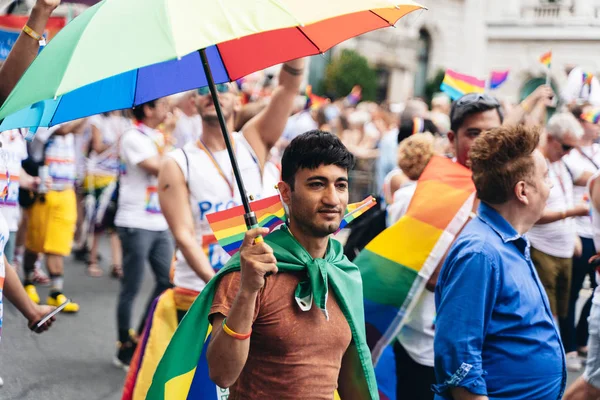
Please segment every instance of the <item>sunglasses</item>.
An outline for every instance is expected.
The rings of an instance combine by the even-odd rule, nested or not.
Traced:
[[[228,85],[226,84],[217,84],[216,86],[215,84],[218,93],[228,93],[230,89]],[[198,94],[202,96],[207,95],[210,93],[208,86],[204,86],[197,89]]]
[[[569,145],[562,143],[561,142],[562,149],[564,152],[568,152],[572,150],[575,147],[570,145]]]

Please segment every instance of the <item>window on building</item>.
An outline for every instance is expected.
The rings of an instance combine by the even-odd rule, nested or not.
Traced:
[[[417,67],[415,75],[414,88],[414,95],[417,97],[423,97],[425,94],[429,65],[429,59],[431,44],[431,37],[427,30],[421,29],[419,33],[419,37],[417,53]]]

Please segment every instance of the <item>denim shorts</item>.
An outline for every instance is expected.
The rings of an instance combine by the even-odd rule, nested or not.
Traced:
[[[588,346],[588,353],[585,371],[583,377],[585,381],[596,388],[600,388],[600,305],[596,304],[592,304],[590,315],[588,318],[589,331]]]

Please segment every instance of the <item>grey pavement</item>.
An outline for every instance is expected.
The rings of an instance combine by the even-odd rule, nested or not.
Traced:
[[[116,349],[116,303],[119,286],[118,282],[108,276],[93,278],[86,275],[84,264],[67,257],[65,268],[65,294],[81,305],[80,313],[73,315],[60,314],[50,331],[39,335],[29,332],[25,320],[9,302],[5,302],[5,316],[0,347],[0,376],[4,381],[4,386],[0,388],[0,400],[119,400],[126,372],[111,365]],[[152,273],[148,267],[143,287],[137,301],[133,324],[136,328],[144,306],[152,290]],[[107,242],[103,242],[101,252],[105,256],[101,264],[108,271],[110,253]],[[38,287],[39,296],[45,301],[48,288]]]
[[[86,276],[84,264],[67,257],[65,269],[65,293],[82,307],[77,315],[61,314],[50,331],[38,336],[28,330],[25,320],[9,302],[5,302],[5,316],[0,347],[0,376],[4,381],[4,386],[0,388],[0,400],[120,400],[125,372],[112,366],[112,358],[115,353],[116,329],[115,309],[119,285],[117,281],[108,277],[94,278]],[[147,298],[151,292],[153,283],[151,270],[147,267],[143,288],[136,304],[135,319],[132,325],[137,326]],[[101,264],[107,271],[109,254],[107,242],[101,242],[101,253],[105,256]],[[43,302],[47,294],[47,288],[37,287]],[[569,384],[580,374],[569,373]]]

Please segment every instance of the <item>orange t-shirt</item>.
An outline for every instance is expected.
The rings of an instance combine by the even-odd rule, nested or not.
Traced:
[[[329,322],[314,303],[309,311],[303,312],[296,303],[294,295],[297,284],[302,280],[307,279],[307,273],[283,272],[267,277],[265,285],[258,296],[252,329],[248,359],[238,379],[230,389],[229,400],[278,399],[316,399],[331,400],[337,387],[338,378],[342,359],[352,339],[349,325],[339,306],[331,289],[329,291],[327,306]],[[226,316],[237,295],[240,283],[240,272],[233,272],[224,276],[218,285],[209,315],[220,313]]]

